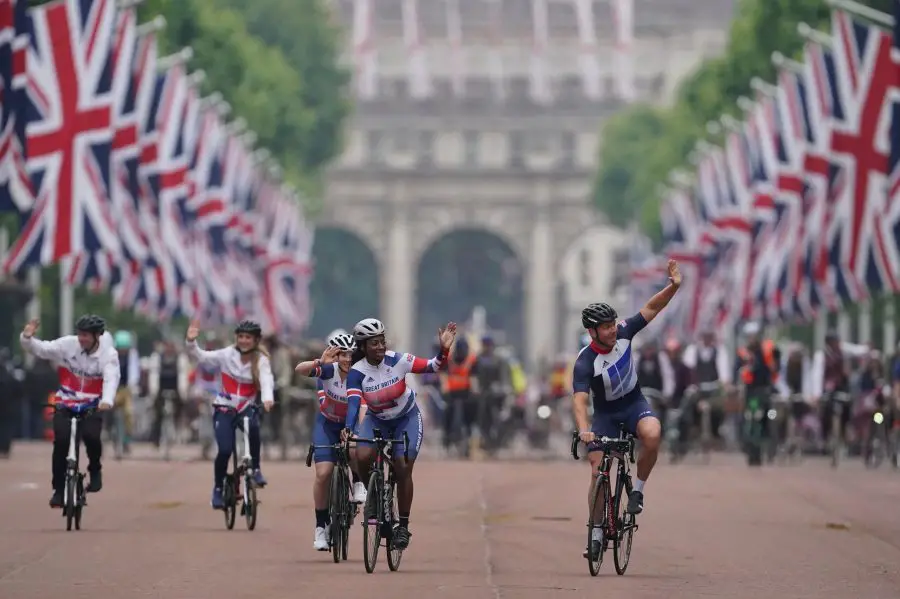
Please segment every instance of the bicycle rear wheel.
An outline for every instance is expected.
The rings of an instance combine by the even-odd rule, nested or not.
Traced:
[[[234,479],[234,474],[226,474],[222,489],[223,493],[224,513],[226,528],[229,530],[233,529],[236,518],[236,499]]]
[[[628,499],[625,486],[625,477],[621,472],[617,478],[615,501],[614,502],[616,518],[616,530],[613,539],[613,552],[615,571],[620,575],[624,575],[629,563],[635,526],[635,515],[627,513],[627,507]]]
[[[367,491],[367,495],[362,524],[363,528],[364,563],[367,573],[373,573],[376,565],[381,538],[382,504],[382,483],[381,473],[377,470],[371,473]]]
[[[244,477],[244,481],[246,492],[243,509],[246,521],[247,528],[250,532],[254,530],[257,522],[258,510],[258,506],[256,488],[256,483],[249,474]]]
[[[346,484],[346,473],[343,467],[339,465],[334,470],[332,475],[331,484],[330,502],[331,536],[330,540],[333,559],[334,563],[339,563],[341,559],[344,539],[344,529],[346,525],[345,514],[348,495],[349,492]]]
[[[603,561],[603,555],[606,549],[608,540],[605,535],[596,551],[594,545],[594,529],[606,529],[606,524],[609,520],[608,508],[610,491],[608,477],[603,474],[595,478],[591,498],[588,522],[587,557],[591,576],[597,576]],[[598,501],[602,502],[601,515],[600,520],[595,522],[594,516],[598,508]]]
[[[391,530],[391,537],[387,547],[387,559],[390,571],[398,571],[403,553],[403,549],[395,549],[393,542],[393,535],[394,529],[398,521],[397,516],[397,512],[396,497],[394,493],[394,482],[390,481],[385,492],[388,496],[387,506],[388,504],[392,513],[385,515],[390,524]]]

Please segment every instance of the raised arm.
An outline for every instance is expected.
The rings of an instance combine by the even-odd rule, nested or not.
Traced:
[[[439,372],[448,359],[449,350],[442,348],[433,358],[427,359],[415,356],[411,354],[404,354],[401,361],[409,364],[409,372],[413,374],[434,373]]]
[[[328,347],[319,358],[302,362],[296,365],[294,370],[303,376],[307,376],[312,378],[329,379],[334,375],[334,362],[338,357],[340,353],[340,348]]]
[[[218,368],[222,368],[224,360],[227,356],[227,348],[212,350],[205,350],[199,347],[196,340],[188,340],[185,345],[188,354],[199,363],[208,366],[214,366]]]
[[[682,281],[682,277],[676,261],[668,260],[668,268],[669,284],[662,290],[655,294],[639,312],[649,324],[669,303],[679,288]]]
[[[39,319],[32,319],[24,326],[20,336],[20,343],[24,351],[28,352],[38,358],[53,361],[58,361],[64,356],[67,336],[51,341],[42,341],[33,337],[40,325]]]

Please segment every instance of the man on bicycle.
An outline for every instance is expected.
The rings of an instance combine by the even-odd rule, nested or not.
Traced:
[[[823,435],[828,439],[832,432],[831,422],[835,411],[839,413],[840,430],[839,434],[841,439],[845,438],[847,426],[851,417],[851,404],[849,400],[850,386],[850,378],[846,362],[849,357],[860,357],[868,353],[868,348],[858,344],[843,343],[835,329],[826,332],[824,348],[814,353],[810,376],[812,395],[821,397],[823,404],[821,419]],[[841,397],[847,398],[840,402]]]
[[[60,381],[55,403],[75,413],[94,407],[105,411],[113,407],[120,377],[118,354],[114,348],[111,336],[105,332],[105,321],[97,315],[84,315],[75,323],[76,335],[68,335],[52,341],[42,341],[33,337],[40,324],[36,318],[26,324],[20,336],[22,349],[38,358],[53,362],[57,366]],[[70,431],[69,417],[64,412],[57,412],[53,418],[52,488],[51,507],[63,507],[63,500]],[[97,414],[83,420],[80,430],[89,462],[87,470],[91,478],[85,492],[96,493],[102,489],[101,468],[102,445],[101,436],[103,425],[102,416]]]
[[[644,486],[656,461],[660,444],[661,424],[641,391],[631,347],[633,338],[667,306],[681,285],[682,277],[676,261],[668,260],[669,284],[651,298],[637,314],[619,323],[616,311],[606,303],[592,303],[582,311],[582,324],[591,337],[591,343],[580,352],[576,360],[573,375],[573,409],[581,441],[588,444],[588,456],[592,469],[591,483],[600,464],[601,454],[593,442],[597,436],[618,437],[620,426],[640,439],[642,447],[637,466],[637,475],[633,491],[630,495],[627,508],[630,514],[642,513]],[[592,394],[594,410],[593,423],[588,421],[588,403]],[[600,528],[594,530],[594,541],[602,543]]]

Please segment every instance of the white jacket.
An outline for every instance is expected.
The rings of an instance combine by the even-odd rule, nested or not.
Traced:
[[[98,402],[113,406],[121,375],[118,354],[115,348],[110,334],[106,332],[100,337],[98,349],[90,354],[85,353],[80,346],[77,336],[69,335],[50,341],[43,341],[33,337],[27,338],[20,333],[20,342],[23,349],[38,358],[47,360],[57,365],[60,382],[57,397],[60,403],[67,406],[76,407]]]
[[[220,389],[212,405],[228,406],[241,411],[254,401],[258,390],[265,405],[274,401],[274,380],[269,359],[261,354],[258,362],[259,374],[259,388],[252,381],[251,364],[242,362],[240,352],[233,346],[215,350],[202,350],[194,340],[186,343],[188,353],[201,364],[218,367],[220,371]]]

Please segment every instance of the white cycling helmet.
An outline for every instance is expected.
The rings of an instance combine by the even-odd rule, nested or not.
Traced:
[[[356,347],[353,337],[346,333],[342,332],[342,333],[335,334],[329,337],[326,344],[330,347],[336,347],[343,351],[353,351]]]
[[[353,329],[353,336],[356,342],[363,341],[381,335],[385,335],[385,328],[382,322],[374,318],[367,318],[358,322]]]

